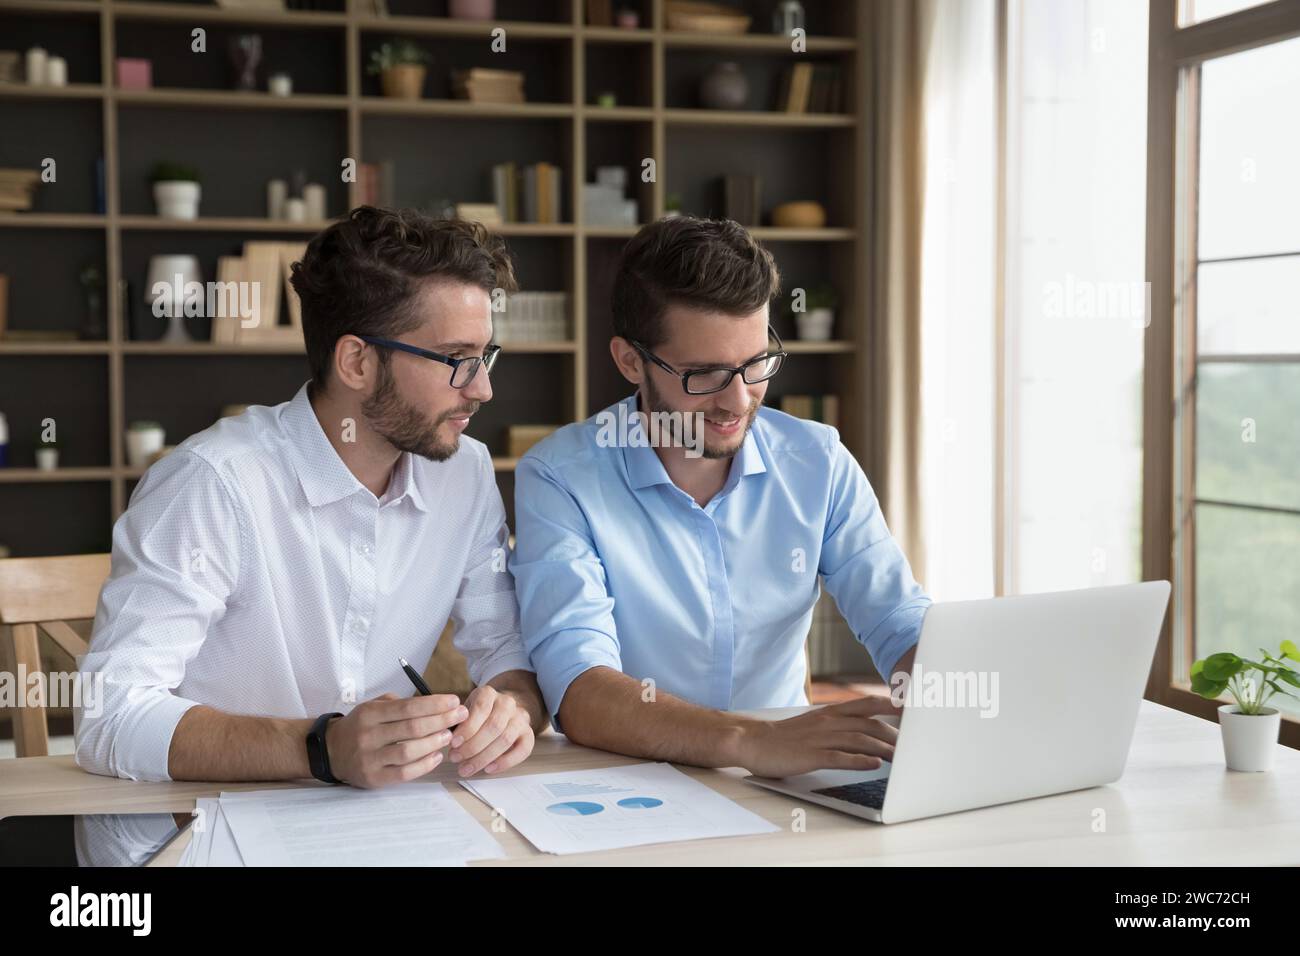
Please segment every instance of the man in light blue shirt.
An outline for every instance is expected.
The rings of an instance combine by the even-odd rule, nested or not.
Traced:
[[[896,729],[876,717],[897,712],[886,698],[866,698],[773,723],[738,717],[734,710],[807,704],[805,641],[822,580],[882,675],[908,669],[929,602],[888,530],[868,480],[833,428],[762,407],[768,383],[786,359],[769,321],[769,305],[780,287],[771,255],[734,222],[676,217],[647,226],[627,245],[614,282],[611,355],[637,393],[588,420],[567,426],[522,457],[516,472],[517,545],[512,561],[522,616],[522,633],[551,715],[570,737],[584,744],[638,756],[708,766],[742,766],[764,776],[783,776],[819,768],[872,769],[891,756]]]

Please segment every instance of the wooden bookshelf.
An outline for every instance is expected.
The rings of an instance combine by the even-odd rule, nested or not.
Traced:
[[[638,29],[587,26],[584,0],[498,0],[498,21],[451,20],[444,0],[388,0],[392,15],[378,18],[360,3],[319,11],[258,11],[146,0],[0,0],[2,47],[23,50],[37,42],[69,61],[69,86],[59,89],[0,84],[0,166],[34,166],[53,151],[60,161],[59,187],[42,186],[34,212],[0,216],[0,272],[10,274],[9,327],[58,333],[77,328],[85,308],[77,274],[90,261],[106,276],[108,337],[104,342],[0,340],[0,409],[10,418],[11,467],[0,470],[0,541],[20,555],[103,550],[141,472],[125,463],[125,426],[136,417],[163,421],[169,445],[214,421],[223,404],[285,401],[308,376],[301,347],[173,344],[138,338],[115,291],[120,279],[130,279],[140,300],[147,258],[159,253],[194,253],[211,280],[218,255],[233,254],[248,238],[302,241],[326,224],[277,222],[262,217],[266,180],[304,167],[310,180],[326,184],[330,214],[341,216],[355,196],[336,174],[341,157],[396,164],[396,204],[420,206],[435,198],[487,202],[493,162],[546,160],[563,168],[565,222],[495,225],[514,251],[524,288],[569,294],[571,338],[558,342],[506,342],[490,402],[468,433],[488,443],[512,520],[514,459],[502,454],[507,424],[579,421],[628,393],[609,358],[608,283],[621,246],[638,228],[585,223],[580,188],[598,165],[624,165],[644,223],[660,217],[675,194],[689,214],[718,215],[713,180],[748,166],[763,178],[764,209],[791,199],[818,199],[831,216],[821,229],[752,228],[778,259],[786,288],[830,282],[841,295],[833,341],[800,342],[788,317],[773,314],[791,357],[768,396],[835,391],[841,398],[841,432],[849,448],[865,462],[870,434],[865,417],[868,394],[870,186],[870,4],[865,0],[807,0],[810,59],[841,65],[847,102],[844,113],[791,115],[763,109],[716,111],[699,108],[692,95],[704,65],[734,59],[751,79],[751,106],[767,104],[780,71],[796,57],[784,36],[699,36],[664,29],[663,0],[626,0],[642,17]],[[426,45],[436,56],[424,100],[386,100],[364,68],[371,49],[394,35]],[[199,165],[205,190],[200,219],[189,223],[156,217],[144,176],[160,158]],[[290,97],[224,89],[225,39],[237,32],[262,32],[266,48],[260,76],[282,67],[295,77]],[[473,104],[451,99],[444,73],[469,64],[525,70],[529,103]],[[49,414],[59,422],[64,467],[51,474],[33,468],[31,425]],[[153,90],[117,90],[113,63],[118,56],[145,56],[153,62]],[[105,165],[105,212],[95,213],[90,169],[101,154]],[[189,31],[197,25],[209,29],[208,61],[188,53]],[[751,0],[755,31],[770,21],[771,0]],[[505,27],[508,53],[489,52],[490,30]],[[595,97],[607,87],[619,93],[617,107],[598,107]],[[644,157],[656,160],[656,179],[639,182]]]

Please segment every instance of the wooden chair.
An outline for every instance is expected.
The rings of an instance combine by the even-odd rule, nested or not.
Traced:
[[[17,684],[19,665],[28,675],[42,671],[38,636],[42,631],[74,659],[87,652],[87,643],[67,622],[94,618],[99,593],[110,572],[110,554],[91,554],[57,557],[0,559],[0,666],[13,677],[16,693],[25,699],[26,688]],[[16,706],[11,710],[17,757],[48,755],[47,700],[39,707]]]

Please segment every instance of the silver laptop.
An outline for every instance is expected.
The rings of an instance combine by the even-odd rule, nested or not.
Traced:
[[[926,615],[904,703],[893,760],[870,772],[825,770],[781,779],[745,777],[749,783],[877,822],[894,823],[1097,786],[1117,780],[1123,772],[1170,592],[1168,581],[933,605]]]

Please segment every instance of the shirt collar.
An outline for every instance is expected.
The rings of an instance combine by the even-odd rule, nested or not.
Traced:
[[[637,490],[658,484],[673,483],[656,451],[645,442],[639,420],[635,415],[637,408],[637,392],[615,405],[617,417],[626,416],[628,440],[623,447],[623,456],[632,488]],[[758,418],[748,431],[739,452],[733,459],[724,491],[729,491],[741,477],[767,472],[767,468],[755,434],[758,424]]]
[[[300,484],[309,503],[317,507],[341,500],[366,489],[345,465],[323,431],[308,397],[308,385],[304,384],[286,406],[282,419],[293,450],[294,465]],[[390,490],[397,492],[390,496],[394,502],[408,496],[413,505],[423,511],[427,509],[415,478],[415,463],[410,452],[403,452],[399,457],[390,481]]]

